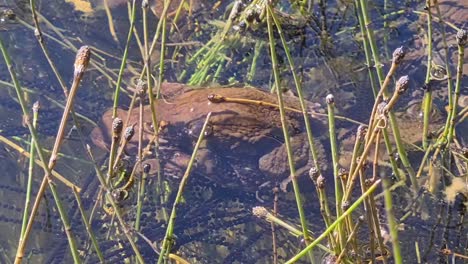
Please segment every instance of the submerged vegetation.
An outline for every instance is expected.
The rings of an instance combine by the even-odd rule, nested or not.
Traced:
[[[85,41],[71,37],[35,8],[41,4],[31,0],[24,15],[14,15],[20,4],[2,12],[7,30],[12,20],[34,35],[48,70],[44,76],[63,91],[64,99],[41,92],[40,81],[33,82],[35,89],[25,87],[32,78],[25,73],[36,69],[27,65],[37,54],[16,54],[14,37],[0,36],[0,46],[8,75],[0,75],[2,87],[8,87],[7,99],[22,108],[14,122],[27,127],[26,135],[8,133],[7,115],[0,131],[1,155],[15,159],[2,161],[2,168],[18,168],[17,182],[0,184],[1,196],[13,194],[22,202],[10,207],[7,200],[1,200],[0,223],[15,223],[14,237],[1,242],[16,244],[10,248],[2,245],[1,262],[88,263],[275,263],[454,263],[468,260],[465,213],[468,203],[467,95],[465,49],[468,33],[461,27],[466,20],[466,8],[454,1],[427,1],[421,6],[408,1],[378,3],[364,0],[343,2],[327,1],[187,1],[127,2],[127,9],[105,0],[95,14],[106,14],[111,42],[122,49],[111,51],[92,39]],[[60,106],[61,118],[50,144],[40,124],[55,125],[50,119],[41,119],[40,112],[57,109],[41,109],[32,97]],[[111,16],[116,9],[128,15],[123,31]],[[69,59],[58,60],[71,49],[76,54],[73,73],[67,72]],[[112,107],[96,125],[97,116],[86,112],[104,112],[103,100],[112,101]],[[60,243],[41,247],[43,233],[59,237]],[[407,30],[420,31],[408,41],[394,36]],[[8,211],[21,212],[21,217],[9,215]],[[66,78],[74,80],[68,89]]]

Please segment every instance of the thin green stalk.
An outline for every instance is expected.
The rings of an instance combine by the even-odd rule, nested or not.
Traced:
[[[430,118],[432,106],[432,94],[430,81],[431,81],[432,56],[432,14],[430,10],[431,6],[431,0],[426,0],[427,16],[427,33],[428,31],[427,38],[427,68],[425,81],[426,89],[424,94],[423,105],[423,136],[422,141],[423,145],[423,149],[427,149],[428,145],[428,134]]]
[[[109,186],[107,183],[105,178],[102,173],[99,169],[96,161],[92,153],[89,145],[87,145],[87,152],[90,158],[94,165],[97,177],[105,194],[105,199],[110,202],[114,212],[114,216],[116,216],[123,231],[123,232],[131,246],[139,263],[143,264],[145,262],[139,250],[134,241],[134,240],[130,234],[129,228],[127,224],[124,220],[119,207],[113,196],[111,195]]]
[[[258,59],[260,55],[264,45],[264,41],[257,41],[255,45],[253,59],[252,57],[252,62],[250,65],[250,69],[248,74],[247,75],[247,80],[248,82],[252,82],[254,79],[255,74],[257,66]]]
[[[463,73],[464,57],[465,51],[465,47],[467,40],[467,32],[464,30],[459,30],[457,34],[458,52],[458,60],[456,76],[455,92],[455,96],[452,109],[450,116],[450,128],[448,132],[448,140],[447,144],[450,144],[452,142],[455,132],[455,118],[457,114],[457,109],[461,86],[461,82]]]
[[[168,256],[170,252],[170,242],[173,238],[173,230],[176,218],[177,207],[182,199],[182,194],[190,175],[193,166],[195,161],[196,155],[205,135],[205,131],[211,116],[211,112],[207,114],[207,115],[199,136],[184,174],[179,185],[179,188],[175,200],[173,204],[171,213],[165,235],[162,245],[157,264],[162,264],[163,262]]]
[[[308,141],[313,159],[314,165],[320,173],[320,165],[318,162],[318,152],[315,146],[311,128],[309,116],[307,107],[305,103],[301,82],[299,78],[296,73],[296,69],[294,63],[294,61],[290,53],[286,40],[283,35],[280,23],[277,18],[273,11],[268,4],[267,7],[276,27],[282,43],[290,68],[295,84],[302,112],[304,119],[306,131],[308,137]]]
[[[3,43],[2,39],[0,37],[0,48],[2,52],[5,62],[7,66],[14,85],[21,108],[23,112],[24,119],[36,146],[37,152],[42,163],[46,164],[43,150],[38,141],[38,138],[36,130],[33,126],[29,120],[28,113],[26,106],[24,97],[23,92],[20,86],[9,55],[6,48]],[[48,166],[44,166],[45,174],[38,193],[37,198],[32,209],[28,224],[24,232],[24,236],[19,239],[19,243],[16,254],[15,263],[21,263],[24,253],[25,246],[31,230],[33,222],[39,206],[39,203],[46,188],[50,180],[51,170],[53,169]],[[61,204],[59,200],[55,200],[57,205]]]
[[[26,229],[28,218],[29,205],[31,196],[32,186],[32,182],[35,159],[35,145],[34,140],[35,139],[31,138],[30,145],[30,152],[28,172],[28,177],[26,190],[26,194],[25,205],[23,215],[21,233],[20,238],[23,238]],[[33,127],[36,128],[37,124],[39,106],[39,102],[35,102],[33,106]]]
[[[256,216],[264,219],[269,222],[275,223],[275,224],[284,228],[289,231],[289,233],[296,237],[303,236],[303,233],[295,227],[284,221],[268,211],[265,207],[257,206],[252,209],[252,213]],[[321,244],[318,244],[318,247],[326,252],[330,254],[334,254],[334,252],[327,247]]]
[[[32,13],[34,23],[36,28],[35,32],[37,32],[36,36],[39,44],[44,55],[47,61],[58,81],[63,91],[66,99],[68,97],[68,91],[65,83],[63,79],[59,73],[57,68],[52,60],[46,47],[44,41],[42,37],[42,33],[38,21],[35,6],[35,0],[30,0],[30,5]],[[85,147],[85,142],[84,137],[81,130],[81,126],[78,121],[77,116],[74,110],[73,106],[69,109],[72,116],[73,123],[79,136],[79,139],[83,147]]]
[[[76,241],[72,232],[72,230],[67,214],[59,196],[54,183],[50,181],[48,184],[50,190],[56,202],[57,210],[59,213],[67,238],[73,259],[75,264],[78,263],[82,263],[78,250],[77,246]],[[32,214],[30,219],[34,219],[33,215]]]
[[[335,198],[335,202],[336,218],[340,217],[342,213],[342,199],[343,195],[341,182],[339,174],[339,164],[338,149],[337,145],[335,124],[334,111],[335,113],[334,104],[335,104],[333,95],[329,94],[326,98],[328,116],[329,130],[330,141],[332,156],[333,172],[334,176]],[[346,234],[344,232],[343,225],[339,224],[338,227],[338,237],[339,247],[336,248],[336,252],[341,252],[344,248]]]
[[[274,37],[273,34],[272,22],[271,9],[267,8],[267,23],[269,39],[270,53],[275,84],[278,101],[280,116],[282,127],[284,139],[284,143],[287,151],[289,168],[290,168],[290,175],[293,186],[295,197],[305,241],[307,244],[310,240],[307,228],[307,223],[302,203],[302,199],[296,177],[294,161],[290,140],[289,136],[288,127],[286,123],[285,114],[284,103],[282,97],[282,92],[280,88],[280,79],[278,69]]]
[[[92,243],[96,253],[101,263],[105,263],[104,258],[100,248],[90,224],[88,220],[80,197],[78,192],[76,188],[72,188],[75,198],[77,202],[81,217]]]
[[[385,176],[384,175],[383,179],[384,197],[386,214],[389,227],[392,244],[393,250],[393,257],[396,264],[401,264],[403,263],[399,244],[400,242],[398,238],[398,225],[396,221],[394,216],[392,196],[390,189],[389,177]]]
[[[166,37],[167,25],[166,27],[167,19],[167,15],[165,15],[160,19],[162,19],[162,23],[161,42],[159,64],[159,73],[157,85],[156,84],[157,89],[156,98],[160,98],[160,88],[164,79],[165,64],[164,64],[166,52]],[[166,0],[165,1],[165,5],[169,6],[170,5],[170,1]],[[180,6],[182,6],[182,0]]]
[[[318,237],[304,249],[299,253],[285,263],[288,264],[294,263],[299,260],[317,245],[318,245],[320,241],[327,237],[330,233],[334,231],[338,224],[340,224],[345,218],[356,210],[364,200],[367,197],[374,192],[378,185],[380,184],[381,180],[379,179],[364,193],[358,199],[333,223]]]
[[[446,35],[446,25],[440,11],[440,6],[438,1],[435,1],[435,5],[437,13],[437,17],[440,24],[442,36],[444,56],[445,69],[447,78],[447,89],[448,101],[449,111],[448,109],[449,116],[446,123],[444,131],[445,129],[447,132],[447,129],[450,125],[450,123],[452,111],[451,110],[458,104],[454,104],[453,95],[452,78],[452,74],[450,65],[449,60],[449,55],[447,42]]]
[[[372,63],[370,46],[369,43],[368,39],[365,35],[366,30],[365,29],[365,23],[363,17],[359,11],[360,10],[361,10],[359,1],[355,0],[355,6],[360,28],[361,33],[363,37],[362,38],[363,45],[366,61],[367,68],[369,79],[373,93],[375,98],[377,98],[378,89],[376,86],[377,83],[375,73],[372,69],[371,67]]]
[[[370,44],[375,67],[381,88],[384,97],[387,98],[386,91],[384,84],[386,83],[383,78],[382,65],[380,62],[379,55],[377,47],[372,28],[370,27],[371,23],[368,15],[367,0],[359,0],[360,2],[361,12],[365,26],[366,30],[366,34]],[[401,139],[397,122],[392,110],[389,113],[391,128],[393,132],[395,141],[397,146],[398,153],[403,164],[411,178],[414,179],[414,172],[408,158],[407,153],[405,149]],[[383,134],[385,145],[390,156],[390,161],[393,172],[397,178],[401,178],[399,170],[395,160],[393,156],[393,150],[388,133],[387,129],[383,129]],[[387,79],[389,79],[389,74],[387,74]],[[412,188],[417,189],[416,185]]]
[[[126,44],[125,46],[121,64],[114,93],[113,117],[114,119],[117,115],[117,110],[119,101],[120,93],[120,88],[122,81],[124,71],[125,71],[128,54],[129,47],[131,39],[133,34],[132,34],[136,18],[136,0],[133,0],[132,5],[132,16],[130,22],[130,27],[127,36]]]
[[[143,173],[140,181],[138,187],[137,209],[136,216],[135,224],[135,228],[138,232],[140,229],[140,222],[142,211],[144,197],[145,193],[146,179],[148,175],[149,167],[146,166],[150,166],[149,164],[145,164],[144,166],[143,164]]]

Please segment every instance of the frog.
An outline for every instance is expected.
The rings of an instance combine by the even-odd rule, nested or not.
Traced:
[[[161,99],[154,99],[154,107],[158,121],[161,125],[158,132],[158,155],[161,170],[171,169],[171,176],[177,178],[182,177],[208,113],[211,113],[201,146],[198,151],[194,171],[225,187],[236,188],[240,187],[248,191],[256,190],[266,182],[281,184],[285,191],[284,183],[289,181],[290,174],[279,109],[277,105],[277,95],[254,87],[193,87],[177,83],[166,83],[161,84]],[[298,98],[290,94],[283,94],[283,99],[286,109],[285,119],[297,169],[296,176],[303,175],[314,165],[305,130],[304,119]],[[104,113],[100,125],[92,131],[91,138],[96,146],[106,148],[111,136],[112,126],[112,109]],[[317,135],[325,134],[326,120],[319,114],[322,112],[320,104],[307,101],[306,105],[313,132]],[[145,143],[150,141],[154,134],[152,126],[151,107],[146,104],[143,111],[143,139]],[[124,120],[129,115],[129,124],[137,124],[139,119],[139,108],[128,111],[119,108],[116,115]],[[127,155],[136,155],[138,140],[136,136],[128,142],[126,149]],[[135,134],[138,135],[139,126],[135,125]]]

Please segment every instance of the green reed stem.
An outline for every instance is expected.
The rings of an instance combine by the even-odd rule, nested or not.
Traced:
[[[160,88],[164,79],[165,64],[164,64],[166,52],[166,40],[167,25],[166,27],[167,19],[167,15],[165,15],[160,19],[162,19],[162,23],[161,42],[160,52],[159,65],[159,73],[157,85],[156,84],[157,89],[156,98],[160,98]],[[170,1],[165,0],[165,5],[170,5]],[[182,6],[183,2],[182,0],[180,6]],[[175,21],[172,22],[176,23]]]
[[[140,222],[142,211],[143,204],[145,192],[146,180],[148,173],[144,170],[143,174],[138,186],[138,190],[137,207],[136,217],[135,224],[135,228],[138,232],[140,229]]]
[[[455,95],[452,106],[450,117],[450,128],[448,132],[448,145],[452,142],[455,132],[455,118],[457,114],[458,102],[460,94],[461,84],[463,72],[464,58],[465,51],[465,47],[467,40],[467,34],[465,30],[459,30],[457,34],[458,48],[458,61],[456,74]]]
[[[379,55],[377,47],[372,28],[370,27],[371,23],[368,15],[367,0],[360,0],[361,13],[365,26],[368,39],[371,47],[372,55],[378,78],[381,89],[380,89],[385,99],[388,97],[385,84],[388,83],[383,79],[382,65],[380,62]],[[405,149],[401,139],[397,122],[392,110],[388,114],[395,141],[397,147],[398,153],[405,168],[412,179],[414,179],[414,172],[408,158],[407,153]],[[397,165],[392,153],[393,153],[392,144],[391,144],[387,129],[383,129],[383,135],[387,152],[390,156],[390,161],[392,169],[394,173],[397,178],[401,178]],[[389,80],[393,72],[389,71],[386,78]],[[414,190],[418,188],[417,185],[413,185]],[[376,103],[379,103],[378,99]],[[372,132],[372,127],[370,129]]]
[[[89,144],[86,148],[89,156],[94,165],[97,177],[101,185],[101,186],[105,193],[105,197],[106,201],[109,201],[113,209],[114,214],[117,218],[122,229],[124,234],[129,242],[132,248],[139,263],[145,263],[145,262],[139,250],[130,234],[130,231],[127,224],[123,218],[118,205],[114,198],[110,193],[110,189],[107,183],[105,178],[100,170],[94,157],[92,153]]]
[[[117,115],[117,110],[119,101],[120,93],[120,89],[122,81],[124,71],[125,71],[128,54],[128,53],[130,42],[132,38],[134,25],[135,25],[136,15],[136,0],[132,0],[132,16],[130,20],[130,27],[128,31],[126,42],[119,72],[114,92],[114,96],[113,113],[112,117],[115,118]]]
[[[430,81],[431,81],[432,57],[432,14],[430,10],[431,6],[431,0],[426,0],[427,16],[427,68],[425,80],[426,89],[424,94],[423,105],[423,136],[422,141],[423,145],[423,149],[427,149],[428,145],[428,134],[430,118],[432,106],[432,94]]]
[[[28,177],[26,190],[26,194],[25,205],[23,215],[21,233],[20,238],[23,238],[26,229],[28,218],[28,216],[29,206],[32,188],[32,182],[35,159],[35,145],[34,140],[35,139],[31,138],[30,145],[30,153],[28,171]],[[34,128],[37,128],[37,123],[39,106],[39,102],[35,102],[33,106],[33,124],[32,124]]]
[[[338,149],[337,144],[335,123],[334,112],[335,114],[334,104],[335,104],[333,95],[329,94],[326,98],[327,106],[328,117],[329,129],[329,133],[332,156],[332,162],[334,178],[335,194],[335,202],[336,218],[340,217],[342,213],[342,203],[343,191],[339,174],[339,164]],[[343,229],[343,225],[339,223],[338,228],[338,235],[339,247],[336,248],[336,252],[340,252],[344,249],[345,239],[346,236]]]
[[[157,136],[158,127],[158,123],[155,110],[154,96],[152,86],[151,66],[151,62],[148,43],[148,35],[147,14],[149,6],[147,1],[144,1],[143,8],[143,20],[144,42],[144,46],[145,52],[144,56],[146,77],[147,87],[147,91],[150,105],[152,125],[154,129],[154,135]],[[165,20],[165,17],[162,17],[163,21]],[[159,86],[160,82],[158,85],[158,93],[159,91]],[[165,57],[161,57],[162,61]],[[168,3],[165,1],[165,5]],[[166,24],[163,22],[164,26]]]
[[[46,47],[38,21],[35,6],[35,0],[30,0],[30,5],[32,13],[34,23],[36,28],[35,33],[37,39],[43,53],[47,61],[58,81],[64,93],[66,100],[68,97],[68,90],[65,83],[58,70],[51,58],[49,53]],[[81,126],[78,120],[73,106],[70,107],[70,113],[72,117],[73,123],[79,136],[79,139],[83,147],[85,147],[85,142],[84,137],[81,130]]]
[[[303,233],[292,225],[284,221],[278,217],[271,213],[265,208],[260,206],[257,206],[252,209],[253,214],[258,217],[264,218],[266,221],[274,223],[277,225],[282,227],[289,231],[290,234],[296,237],[304,236],[303,235]],[[330,254],[334,254],[334,252],[327,247],[321,244],[318,244],[318,247],[326,252]]]
[[[340,224],[345,218],[356,210],[364,200],[368,196],[373,193],[380,183],[381,181],[379,178],[374,184],[370,186],[368,190],[359,197],[341,216],[337,218],[337,220],[330,225],[325,231],[304,249],[299,253],[295,256],[286,262],[286,264],[295,263],[312,249],[322,240],[327,237],[330,233],[334,231],[338,224]]]
[[[162,245],[157,264],[162,264],[163,262],[168,256],[170,252],[170,243],[173,239],[174,224],[176,219],[177,207],[182,199],[183,191],[187,183],[193,166],[195,161],[196,155],[205,135],[205,131],[211,116],[211,112],[207,114],[207,115],[199,136],[184,174],[182,177],[176,197],[172,207],[172,209],[165,235]]]
[[[255,45],[254,52],[254,53],[251,64],[250,65],[250,69],[247,75],[247,80],[248,82],[252,82],[254,79],[257,67],[257,65],[258,59],[264,46],[264,41],[257,41]]]
[[[98,257],[101,263],[104,263],[104,257],[101,250],[100,251],[99,245],[87,217],[79,194],[76,188],[72,188],[75,199],[77,202],[80,213],[87,232],[91,240],[91,242]]]
[[[376,96],[377,98],[378,89],[376,86],[377,82],[375,74],[371,67],[372,63],[370,46],[368,39],[365,34],[366,30],[365,27],[365,23],[363,17],[359,11],[360,10],[361,10],[360,6],[360,2],[356,0],[355,3],[357,16],[358,18],[361,34],[363,35],[362,39],[363,45],[366,61],[366,63],[369,79],[372,89],[375,98]]]
[[[273,13],[269,7],[267,7],[267,21],[269,41],[271,61],[272,61],[272,66],[275,83],[276,91],[278,99],[278,103],[284,139],[284,143],[287,151],[288,158],[288,162],[290,169],[290,175],[293,186],[298,211],[300,219],[301,225],[306,243],[310,242],[310,239],[307,228],[307,223],[302,203],[302,199],[296,177],[293,152],[292,151],[288,129],[286,122],[284,104],[282,96],[282,92],[280,88],[280,77],[279,75],[277,58],[273,33],[272,17],[272,13]]]
[[[68,217],[65,209],[63,205],[53,182],[49,182],[48,185],[51,192],[56,202],[57,209],[59,213],[68,241],[71,252],[74,262],[75,263],[83,263],[80,259],[80,254],[79,254],[77,246]],[[33,215],[32,214],[30,219],[34,219]],[[37,201],[37,196],[36,199]]]
[[[445,69],[447,77],[447,90],[448,100],[449,112],[448,110],[449,115],[444,130],[447,131],[450,124],[451,117],[452,111],[451,111],[455,106],[456,108],[456,103],[454,106],[453,96],[452,91],[453,93],[452,80],[452,73],[450,68],[448,46],[446,36],[446,25],[440,11],[439,1],[434,1],[437,13],[437,17],[440,24],[442,36],[444,56]],[[430,14],[430,9],[429,12]]]
[[[41,146],[38,141],[38,138],[36,130],[29,120],[28,114],[22,89],[19,83],[9,55],[7,50],[3,43],[2,39],[0,37],[0,48],[14,85],[21,108],[23,112],[24,120],[28,128],[36,146],[37,152],[42,163],[46,164],[43,150]],[[41,200],[49,181],[51,181],[50,177],[52,168],[49,166],[44,166],[45,174],[39,190],[33,207],[30,216],[27,227],[24,232],[23,237],[20,237],[18,246],[16,254],[15,263],[20,263],[24,255],[24,251],[27,240],[31,231],[33,222],[36,214],[39,207],[40,200]],[[58,208],[61,207],[61,200],[55,200]],[[71,247],[73,244],[73,240],[69,240]],[[66,225],[64,222],[64,226]]]
[[[308,138],[308,141],[315,166],[320,173],[320,165],[318,161],[318,152],[315,146],[310,123],[307,106],[306,106],[302,89],[300,78],[297,76],[293,58],[292,57],[289,50],[288,45],[284,36],[280,23],[275,14],[268,4],[267,7],[276,27],[282,43],[290,68],[291,73],[292,73],[296,88],[302,112],[304,118],[305,126]]]
[[[389,176],[384,176],[382,180],[383,182],[385,207],[387,219],[387,222],[389,227],[392,244],[393,250],[393,257],[396,264],[401,264],[403,263],[399,244],[400,242],[398,238],[398,225],[396,221],[394,216],[392,196],[390,189]]]

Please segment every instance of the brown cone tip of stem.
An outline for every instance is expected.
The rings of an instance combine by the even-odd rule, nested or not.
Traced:
[[[75,77],[76,77],[84,72],[87,67],[88,66],[91,55],[91,49],[87,46],[82,46],[78,51],[75,59],[74,68],[74,73]]]
[[[118,117],[116,117],[113,121],[112,127],[114,135],[120,135],[122,131],[123,127],[123,123],[122,119],[121,119]]]
[[[367,132],[367,127],[363,125],[360,125],[357,130],[357,140],[362,141],[364,140]]]
[[[257,206],[252,208],[252,212],[255,216],[260,217],[266,217],[268,213],[268,212],[265,207],[259,206]]]
[[[318,169],[315,167],[311,167],[311,169],[309,171],[309,177],[315,182],[320,174],[319,173]]]
[[[464,47],[466,45],[467,41],[467,34],[466,30],[460,29],[457,33],[456,37],[457,41],[457,44],[460,46]]]
[[[134,125],[130,125],[132,126],[127,127],[125,131],[124,137],[126,141],[130,141],[132,138],[135,132],[134,127]]]
[[[406,74],[405,76],[403,76],[397,81],[396,86],[396,90],[400,95],[402,94],[408,89],[409,85],[409,78]]]
[[[388,112],[388,111],[387,107],[388,103],[389,102],[383,101],[377,106],[377,113],[381,116],[386,116]]]
[[[406,52],[403,46],[400,47],[394,50],[393,55],[393,62],[396,64],[400,64],[403,59],[404,59]]]
[[[319,189],[321,189],[325,188],[325,184],[326,180],[325,177],[321,176],[323,175],[318,175],[320,176],[317,179],[316,184]]]
[[[146,90],[145,88],[146,82],[142,81],[144,80],[139,79],[137,83],[136,89],[137,93],[140,98],[144,98],[146,94]]]

